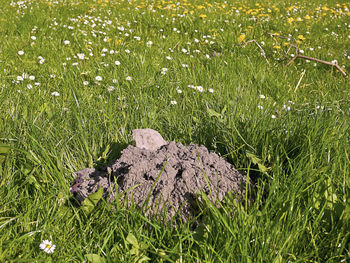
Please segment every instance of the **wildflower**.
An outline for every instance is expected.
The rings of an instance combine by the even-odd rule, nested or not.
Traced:
[[[126,78],[127,81],[131,81],[132,79],[132,77],[128,76]]]
[[[115,88],[114,86],[113,86],[110,86],[106,89],[110,92],[116,89]]]
[[[85,55],[82,53],[78,53],[77,55],[79,59],[83,60],[84,58],[85,60]]]
[[[247,35],[243,34],[239,36],[238,41],[240,43],[244,41],[246,37],[246,36]]]
[[[178,94],[181,94],[182,92],[182,90],[178,89],[176,90]]]
[[[209,88],[208,91],[209,93],[213,93],[215,91],[211,88]]]
[[[117,83],[118,82],[117,79],[112,79],[112,80],[113,83]]]
[[[178,103],[174,100],[173,100],[169,103],[172,105],[176,105]]]
[[[53,253],[56,247],[56,245],[53,245],[51,241],[47,240],[43,240],[41,244],[39,245],[40,249],[42,249],[44,252],[49,253]]]
[[[278,45],[276,45],[272,48],[278,49],[282,48]]]
[[[35,36],[31,36],[32,41],[33,40],[36,40],[36,37]]]
[[[262,94],[258,96],[262,99],[265,99],[266,98],[265,95]]]
[[[130,50],[126,49],[125,52],[129,54],[130,52]]]
[[[85,86],[89,84],[89,82],[87,81],[83,81],[83,85]]]
[[[202,14],[198,16],[201,18],[206,18],[208,16],[204,14]]]
[[[32,75],[30,76],[29,77],[30,80],[35,80],[35,76]]]
[[[115,61],[114,64],[118,66],[121,64],[120,61]]]
[[[166,56],[166,59],[171,60],[172,60],[172,57],[170,56]]]
[[[65,40],[64,43],[65,45],[69,45],[70,43],[70,41],[69,40]]]
[[[302,35],[298,35],[297,39],[298,37],[298,39],[303,41],[303,40],[307,39]]]
[[[204,90],[205,89],[201,86],[197,86],[196,88],[199,92],[203,92]]]
[[[32,89],[34,87],[30,84],[28,84],[27,87],[28,89]]]
[[[56,97],[60,96],[60,93],[56,91],[55,91],[51,93],[51,95]]]
[[[277,118],[276,115],[271,115],[271,116],[272,119],[276,119]]]
[[[150,46],[154,43],[152,41],[148,41],[146,44],[149,46]]]
[[[96,76],[95,79],[97,81],[102,81],[103,78],[100,76]]]
[[[257,107],[258,107],[258,109],[262,110],[263,108],[264,107],[259,104]]]
[[[19,52],[18,50],[18,55],[24,55],[24,51],[20,50]]]

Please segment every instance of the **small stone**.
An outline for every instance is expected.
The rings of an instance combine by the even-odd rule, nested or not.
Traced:
[[[160,133],[152,129],[148,128],[146,129],[134,129],[132,132],[132,136],[137,148],[150,150],[151,151],[155,151],[164,145],[166,145],[168,142],[164,140]]]

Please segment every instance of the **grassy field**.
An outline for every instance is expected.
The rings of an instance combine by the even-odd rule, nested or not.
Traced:
[[[350,81],[336,67],[301,58],[285,66],[295,53],[294,45],[298,45],[299,54],[338,64],[345,71],[350,68],[350,2],[346,1],[216,1],[178,1],[38,0],[0,1],[0,262],[292,262],[350,262]],[[203,209],[199,226],[189,222],[172,227],[144,217],[138,210],[120,207],[116,212],[104,201],[88,215],[73,203],[69,189],[73,181],[72,172],[87,167],[99,166],[119,157],[122,149],[132,142],[131,131],[136,128],[151,128],[159,131],[165,139],[188,144],[192,142],[203,145],[226,158],[240,170],[247,172],[257,188],[255,201],[238,205],[227,201],[220,210],[209,206]],[[46,253],[38,247],[44,239],[56,246],[53,253]],[[263,50],[254,43],[243,44],[254,38]]]

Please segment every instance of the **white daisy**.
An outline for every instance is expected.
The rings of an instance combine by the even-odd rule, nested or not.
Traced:
[[[40,249],[42,249],[44,252],[49,253],[53,253],[56,247],[56,245],[52,244],[52,242],[48,240],[43,240],[41,244],[39,245]]]

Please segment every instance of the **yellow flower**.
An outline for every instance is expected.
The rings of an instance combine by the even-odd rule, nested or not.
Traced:
[[[278,49],[282,48],[278,45],[276,45],[272,48]]]
[[[290,25],[294,20],[294,18],[289,17],[288,19],[287,17],[287,21]]]
[[[201,18],[206,18],[208,16],[204,14],[202,14],[198,16]]]
[[[312,18],[308,15],[307,14],[304,18],[307,20],[311,19]]]
[[[303,40],[307,39],[302,35],[298,35],[297,39],[298,37],[298,39],[303,41]]]
[[[244,34],[240,35],[238,38],[238,42],[240,43],[244,41],[246,37],[246,35]]]

